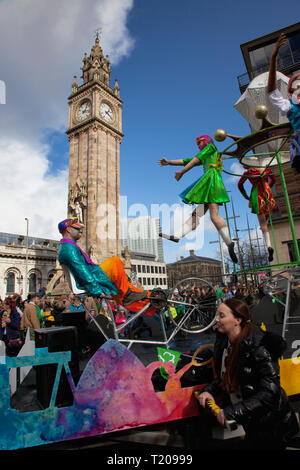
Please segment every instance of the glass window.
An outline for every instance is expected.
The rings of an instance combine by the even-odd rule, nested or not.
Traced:
[[[9,272],[7,276],[6,291],[9,295],[10,294],[15,292],[15,274],[13,272]]]
[[[296,261],[296,256],[294,242],[292,241],[288,241],[287,243],[288,245],[288,249],[291,263],[292,262]],[[300,240],[298,240],[298,247],[300,251]]]
[[[36,292],[36,275],[35,273],[31,273],[29,277],[29,292],[32,293]]]
[[[295,63],[300,62],[300,33],[299,33],[289,38],[290,47],[292,52],[294,61]]]
[[[268,70],[271,56],[274,48],[274,43],[272,43],[251,51],[249,51],[249,55],[252,68],[255,76]],[[289,44],[288,42],[280,48],[278,56],[278,70],[288,67],[293,64],[293,61]]]

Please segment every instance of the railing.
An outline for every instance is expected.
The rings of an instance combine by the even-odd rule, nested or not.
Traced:
[[[296,51],[285,56],[279,56],[278,59],[277,69],[283,73],[292,67],[300,67],[300,51]],[[244,88],[257,76],[269,70],[269,62],[268,62],[252,70],[251,74],[245,73],[237,77],[240,89]]]

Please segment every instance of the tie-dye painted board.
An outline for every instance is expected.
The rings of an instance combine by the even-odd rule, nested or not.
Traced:
[[[76,386],[75,386],[68,366],[71,356],[71,352],[48,353],[47,348],[36,348],[35,356],[15,357],[17,358],[2,357],[0,363],[0,450],[6,450],[36,446],[67,440],[94,436],[126,429],[160,423],[199,415],[198,404],[193,395],[193,390],[200,390],[205,385],[181,388],[180,378],[193,364],[186,365],[176,373],[173,363],[154,362],[145,367],[139,359],[121,343],[110,339],[95,353],[86,366]],[[72,406],[62,408],[54,407],[58,384],[58,380],[54,385],[50,407],[44,410],[21,412],[10,407],[9,378],[9,368],[46,364],[58,362],[58,369],[65,367],[74,398]],[[169,376],[164,392],[155,392],[151,378],[155,370],[163,365]]]

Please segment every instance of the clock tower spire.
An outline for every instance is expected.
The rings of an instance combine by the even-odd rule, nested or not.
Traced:
[[[100,43],[98,29],[95,40],[89,56],[85,54],[83,58],[82,77],[83,83],[78,85],[76,75],[72,84],[72,92],[69,98],[69,120],[67,133],[70,144],[69,168],[68,203],[68,216],[78,216],[85,226],[80,243],[83,250],[87,252],[94,262],[100,262],[111,256],[121,256],[119,217],[120,181],[120,144],[123,136],[122,131],[122,103],[118,84],[116,80],[113,89],[110,85],[111,68],[108,56],[104,56]]]

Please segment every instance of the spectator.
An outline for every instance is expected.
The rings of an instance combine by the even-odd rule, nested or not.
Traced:
[[[84,309],[82,305],[79,297],[78,297],[73,294],[73,297],[71,298],[71,302],[68,308],[69,311],[73,311],[84,310]],[[69,299],[70,301],[70,297],[69,295]]]
[[[230,292],[228,287],[226,286],[225,286],[222,291],[222,300],[224,301],[230,298],[232,298],[232,293]]]
[[[16,307],[16,302],[8,297],[4,302],[2,308],[0,315],[1,326],[0,331],[0,340],[4,341],[6,345],[8,355],[17,355],[23,344],[23,343],[20,337],[20,322],[21,318],[19,313]]]
[[[40,321],[42,317],[40,309],[40,304],[41,300],[37,293],[31,295],[31,299],[30,300],[25,307],[21,320],[20,328],[23,333],[23,335],[26,334],[26,331],[29,327],[30,331],[30,338],[34,341],[34,330],[39,329],[41,325]]]
[[[123,309],[120,305],[116,314],[115,321],[116,325],[119,326],[124,323],[126,322],[126,314],[124,309]],[[124,337],[125,330],[124,328],[120,333],[122,337],[123,335]]]
[[[246,449],[267,450],[283,450],[286,446],[289,439],[298,432],[299,428],[296,417],[283,390],[280,385],[278,359],[282,354],[282,338],[275,334],[272,339],[251,322],[248,306],[238,299],[233,298],[227,300],[219,306],[216,319],[217,332],[214,355],[217,378],[207,385],[199,396],[200,405],[204,407],[208,398],[214,402],[221,397],[221,410],[217,417],[218,422],[224,426],[226,420],[234,420],[243,426],[246,434],[244,442]]]

